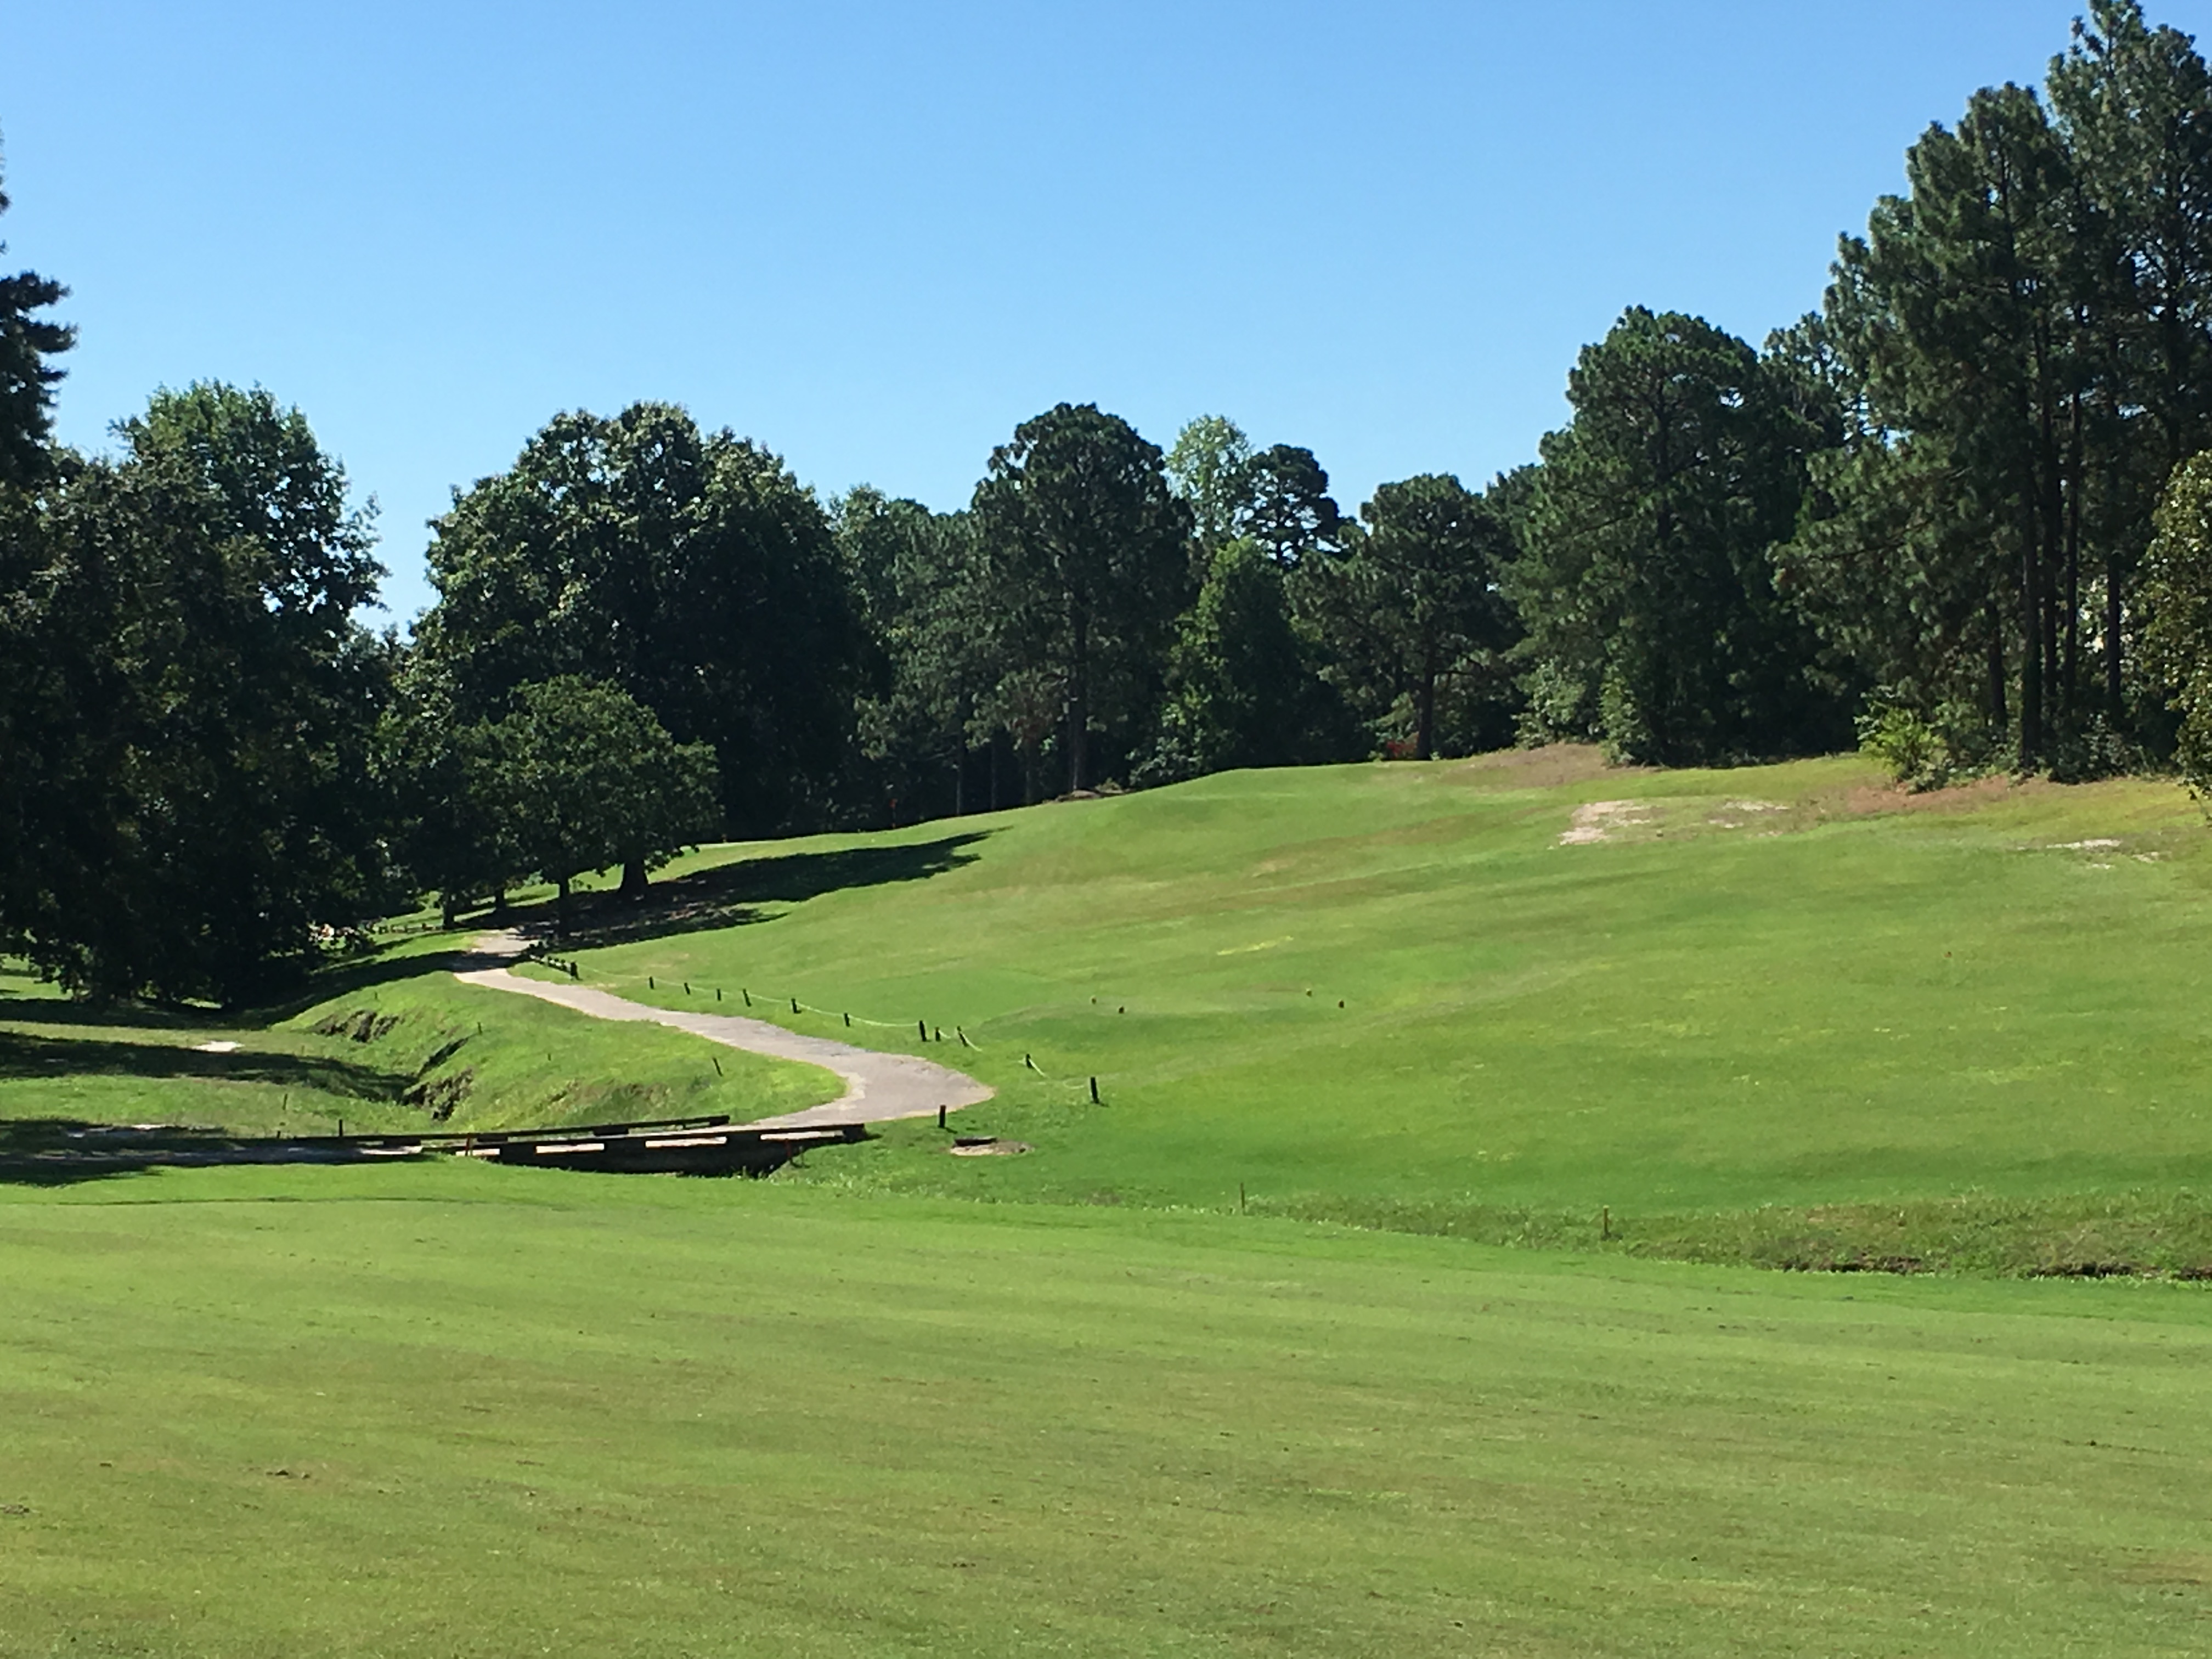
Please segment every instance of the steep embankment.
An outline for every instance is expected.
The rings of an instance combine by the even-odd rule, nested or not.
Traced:
[[[82,1007],[19,975],[0,975],[0,1151],[50,1144],[79,1126],[155,1123],[243,1133],[330,1133],[340,1122],[358,1132],[471,1129],[724,1114],[741,1121],[805,1109],[837,1096],[838,1079],[811,1066],[726,1049],[692,1036],[650,1026],[622,1030],[556,1007],[456,982],[450,941],[428,940],[325,978],[311,1006],[249,1018],[128,1006]]]

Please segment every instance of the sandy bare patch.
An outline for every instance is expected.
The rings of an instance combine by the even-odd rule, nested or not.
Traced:
[[[1730,830],[1741,829],[1778,813],[1784,813],[1791,810],[1786,804],[1760,799],[1744,799],[1725,801],[1706,821],[1713,826]]]
[[[2119,840],[2112,838],[2093,838],[2069,842],[2054,844],[2054,850],[2093,851],[2106,851],[2118,848],[2123,844]]]
[[[950,1155],[962,1157],[1003,1157],[1023,1155],[1033,1150],[1030,1144],[1015,1140],[979,1137],[963,1137],[945,1150]]]
[[[224,1040],[212,1040],[192,1045],[194,1051],[210,1054],[228,1054],[237,1052],[241,1046],[238,1042]]]
[[[1570,828],[1559,837],[1559,845],[1586,845],[1605,842],[1622,831],[1650,823],[1652,811],[1645,803],[1632,800],[1609,800],[1587,803],[1575,809]]]

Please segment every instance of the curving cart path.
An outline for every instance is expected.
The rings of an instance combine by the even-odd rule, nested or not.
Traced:
[[[847,1085],[842,1097],[821,1106],[751,1121],[742,1127],[806,1127],[933,1116],[942,1108],[954,1109],[990,1100],[995,1091],[963,1073],[918,1057],[878,1052],[827,1039],[796,1034],[771,1023],[738,1016],[688,1012],[637,1004],[587,987],[525,979],[498,965],[455,969],[455,978],[470,984],[530,996],[603,1019],[656,1023],[739,1049],[819,1066],[838,1075]],[[494,933],[479,938],[472,955],[497,963],[520,954],[523,942],[514,935]]]

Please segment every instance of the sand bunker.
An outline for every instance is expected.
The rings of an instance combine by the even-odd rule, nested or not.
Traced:
[[[1641,826],[1650,822],[1651,811],[1646,804],[1632,800],[1612,800],[1588,803],[1574,810],[1571,827],[1558,838],[1560,845],[1583,845],[1604,842],[1620,831]]]

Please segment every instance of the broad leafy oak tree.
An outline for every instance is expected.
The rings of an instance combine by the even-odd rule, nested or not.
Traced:
[[[616,866],[648,870],[712,832],[718,823],[714,751],[706,744],[678,744],[643,705],[615,686],[569,676],[518,688],[513,710],[484,732],[485,793],[495,803],[497,821],[509,826],[520,861],[528,870],[556,884],[564,908],[577,875]]]
[[[240,1003],[311,961],[317,934],[364,921],[387,904],[385,799],[372,768],[373,737],[391,679],[392,647],[356,622],[379,579],[367,514],[347,507],[344,475],[299,416],[264,393],[209,383],[157,395],[144,415],[121,425],[122,457],[93,463],[63,454],[37,496],[12,498],[9,512],[10,656],[29,683],[11,687],[6,927],[16,948],[72,988],[104,995],[143,993]]]
[[[477,483],[436,524],[428,561],[439,599],[416,630],[419,649],[464,722],[503,717],[520,686],[574,674],[617,685],[647,708],[680,743],[708,742],[718,757],[721,807],[734,833],[763,836],[822,823],[831,812],[868,664],[860,601],[822,506],[765,450],[726,431],[704,434],[681,409],[642,403],[611,419],[564,413],[533,438],[509,471]],[[624,885],[641,890],[645,872],[633,866]]]

